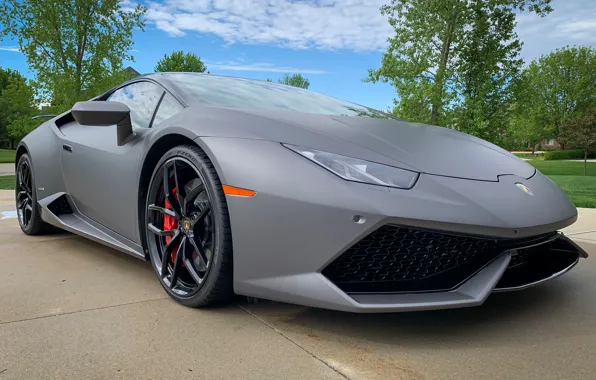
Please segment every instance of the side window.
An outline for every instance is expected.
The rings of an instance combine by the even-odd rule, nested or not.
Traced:
[[[158,109],[154,119],[153,124],[155,126],[159,125],[161,122],[173,116],[182,110],[183,106],[173,97],[170,94],[166,93]]]
[[[160,98],[164,90],[152,83],[148,82],[137,82],[126,86],[117,90],[108,97],[107,101],[117,101],[126,104],[130,109],[131,120],[133,127],[142,128],[148,128]]]

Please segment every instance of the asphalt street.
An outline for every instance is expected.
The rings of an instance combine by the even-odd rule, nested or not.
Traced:
[[[493,295],[480,307],[458,310],[376,315],[355,315],[269,302],[250,304],[241,299],[227,306],[202,310],[186,308],[169,299],[161,288],[149,264],[71,234],[63,233],[40,237],[28,237],[21,233],[13,213],[13,192],[0,190],[0,379],[349,379],[455,379],[459,380],[506,379],[596,379],[596,242],[590,243],[590,228],[596,229],[596,214],[580,220],[571,232],[592,255],[563,277],[538,287],[521,292]]]

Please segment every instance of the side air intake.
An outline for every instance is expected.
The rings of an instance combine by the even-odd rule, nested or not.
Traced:
[[[67,214],[72,214],[73,212],[72,208],[66,196],[67,195],[61,195],[48,205],[48,210],[57,216]]]

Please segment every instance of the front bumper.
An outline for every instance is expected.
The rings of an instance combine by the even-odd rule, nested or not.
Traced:
[[[578,212],[566,196],[549,180],[538,172],[530,179],[502,175],[498,181],[492,182],[423,175],[412,190],[399,190],[346,182],[275,143],[257,140],[202,138],[197,141],[213,160],[222,183],[255,190],[256,196],[249,198],[227,196],[234,246],[234,290],[239,294],[294,304],[353,312],[389,312],[479,306],[494,291],[512,290],[530,286],[555,277],[571,269],[585,252],[562,235],[557,238],[558,244],[565,244],[565,258],[543,268],[540,277],[523,280],[519,270],[515,276],[507,272],[512,256],[519,258],[513,250],[497,252],[460,283],[449,289],[399,292],[378,291],[356,292],[343,289],[325,275],[325,271],[335,260],[368,235],[388,224],[458,235],[479,236],[485,239],[523,239],[554,232],[575,222]],[[526,264],[542,262],[547,258],[560,254],[559,250],[549,248],[546,253],[535,249]],[[527,195],[514,185],[519,182],[532,189],[534,196]]]

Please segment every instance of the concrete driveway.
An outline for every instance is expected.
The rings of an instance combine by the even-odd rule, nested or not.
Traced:
[[[548,284],[522,292],[494,295],[481,307],[447,311],[376,315],[355,315],[268,302],[251,305],[241,300],[226,307],[203,310],[186,309],[167,298],[148,264],[67,233],[41,237],[28,237],[20,232],[15,218],[0,220],[0,379],[347,379],[507,379],[595,379],[596,369],[596,247],[589,242],[589,227],[575,230],[587,237],[580,242],[593,254],[567,275]],[[0,192],[0,212],[12,209],[13,192]]]

